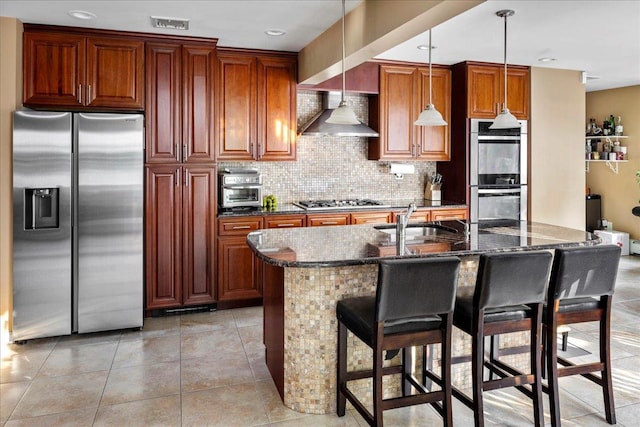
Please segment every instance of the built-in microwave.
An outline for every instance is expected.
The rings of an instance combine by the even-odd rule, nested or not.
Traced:
[[[224,209],[258,207],[262,207],[262,185],[263,187],[262,175],[255,169],[231,169],[225,168],[219,172],[218,188],[219,200],[219,208]]]

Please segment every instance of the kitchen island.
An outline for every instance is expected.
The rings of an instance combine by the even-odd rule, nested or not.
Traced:
[[[368,225],[359,225],[313,228],[269,229],[249,233],[247,243],[264,265],[264,339],[267,365],[285,405],[299,412],[320,414],[335,412],[336,392],[336,353],[337,321],[335,315],[335,307],[338,300],[353,296],[374,295],[376,286],[378,261],[383,258],[396,258],[395,224]],[[443,221],[428,223],[411,223],[406,231],[406,246],[408,257],[432,257],[456,255],[462,258],[458,286],[474,286],[478,256],[483,253],[508,251],[551,250],[555,248],[598,244],[599,239],[591,233],[551,225],[518,221],[484,221],[472,224],[460,221]],[[358,350],[350,354],[350,369],[370,363],[370,350],[351,336],[349,346]],[[454,334],[454,355],[470,354],[470,343],[465,342],[461,334]],[[366,395],[368,386],[363,382],[361,392]],[[457,375],[460,381],[464,375]],[[457,383],[463,389],[466,385]]]

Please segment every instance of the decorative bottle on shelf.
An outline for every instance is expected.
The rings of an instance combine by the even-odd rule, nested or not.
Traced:
[[[606,117],[603,121],[602,128],[602,132],[604,136],[606,136],[610,134],[609,123],[609,121]]]
[[[620,136],[624,135],[623,134],[623,126],[621,122],[621,116],[618,116],[618,120],[617,125],[615,128],[615,135]]]
[[[611,115],[609,117],[609,133],[610,135],[614,135],[615,133],[615,122],[614,117],[615,116]]]

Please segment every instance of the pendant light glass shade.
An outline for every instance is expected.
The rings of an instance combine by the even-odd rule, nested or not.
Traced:
[[[448,124],[443,118],[440,112],[435,107],[432,102],[432,78],[431,55],[432,48],[431,35],[431,29],[429,29],[429,102],[425,109],[420,114],[418,118],[414,123],[414,125],[421,126],[443,126]]]
[[[501,10],[495,13],[498,16],[504,18],[504,102],[502,111],[495,117],[493,124],[489,126],[489,129],[501,129],[520,128],[521,126],[516,117],[511,114],[507,106],[507,18],[515,14],[514,10]]]
[[[345,55],[346,57],[345,48],[345,0],[342,0],[342,90],[341,101],[338,107],[333,111],[331,115],[325,122],[331,124],[355,125],[359,125],[362,123],[358,120],[354,111],[346,104],[345,97]]]

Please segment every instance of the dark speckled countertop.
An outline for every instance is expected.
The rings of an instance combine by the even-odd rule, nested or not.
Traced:
[[[306,210],[290,203],[279,204],[276,209],[270,210],[259,208],[252,208],[229,210],[218,210],[218,217],[222,218],[240,216],[273,215],[300,214],[306,214],[340,212],[359,212],[389,210],[403,210],[407,208],[410,203],[415,203],[418,208],[438,209],[459,208],[466,208],[467,206],[458,202],[446,201],[434,201],[426,199],[406,200],[378,200],[388,207],[376,207],[355,209],[352,207],[347,207],[339,209],[333,208],[334,209],[319,210],[315,209],[311,210]]]
[[[258,257],[268,263],[284,267],[333,267],[376,263],[380,258],[396,258],[395,241],[395,224],[383,224],[377,225],[366,224],[362,225],[269,229],[252,232],[247,237],[248,244]],[[551,225],[521,221],[501,221],[486,221],[470,224],[470,234],[465,236],[464,225],[457,221],[446,221],[426,223],[411,223],[407,230],[406,242],[409,249],[415,252],[412,257],[456,255],[465,256],[491,252],[548,249],[563,247],[593,245],[599,243],[599,238],[590,232]]]

